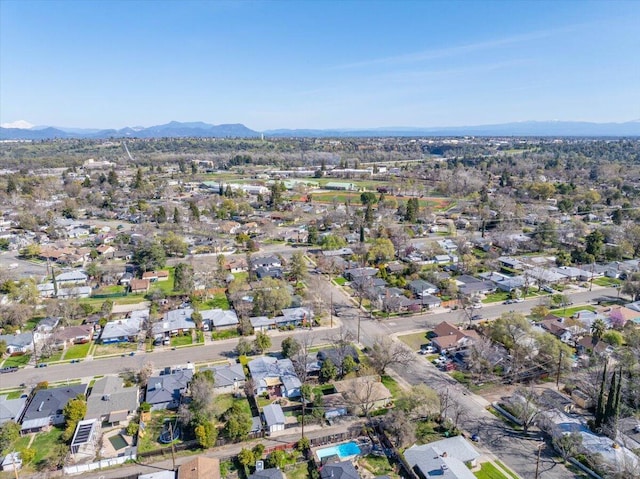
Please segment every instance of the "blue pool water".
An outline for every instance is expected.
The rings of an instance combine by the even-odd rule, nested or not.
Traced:
[[[359,446],[354,442],[349,442],[337,446],[333,446],[317,450],[316,452],[318,459],[322,460],[325,456],[326,457],[334,455],[338,455],[341,459],[352,456],[357,455],[361,453]]]

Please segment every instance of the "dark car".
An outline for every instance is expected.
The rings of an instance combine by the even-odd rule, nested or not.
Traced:
[[[479,442],[480,439],[478,434],[474,434],[471,436],[471,440],[474,442]]]
[[[471,316],[471,320],[481,320],[482,318],[482,316],[478,314]]]

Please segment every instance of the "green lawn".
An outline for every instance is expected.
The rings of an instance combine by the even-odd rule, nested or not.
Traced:
[[[176,268],[170,267],[165,269],[167,269],[169,273],[169,279],[165,281],[157,281],[152,283],[150,288],[150,292],[154,290],[160,290],[164,292],[168,296],[174,294],[174,287],[175,279],[174,274]]]
[[[151,420],[146,422],[145,429],[145,433],[138,438],[138,450],[142,452],[163,448],[168,446],[158,442],[161,431],[162,432],[165,419],[169,419],[173,422],[175,419],[175,414],[167,410],[155,411],[151,413]]]
[[[286,468],[285,472],[287,479],[309,479],[310,477],[308,467],[308,462],[303,462],[298,464],[297,464],[290,469]]]
[[[508,475],[514,479],[519,479],[519,477],[514,473],[499,460],[495,460],[494,462],[505,471],[509,474]]]
[[[31,438],[28,434],[27,436],[22,436],[17,439],[8,447],[4,451],[0,451],[0,454],[5,454],[12,451],[18,451],[22,449],[27,447]]]
[[[489,294],[486,295],[485,299],[482,300],[482,303],[486,304],[488,303],[501,302],[505,301],[511,297],[510,293],[509,292],[501,291],[497,291],[497,292]]]
[[[409,346],[412,350],[416,351],[420,349],[422,345],[429,344],[430,340],[428,337],[429,330],[424,332],[415,333],[399,336],[398,335],[398,340],[399,339]]]
[[[24,390],[22,389],[19,389],[15,390],[10,390],[6,395],[6,399],[8,400],[20,398],[21,395],[24,394]]]
[[[221,292],[216,294],[213,299],[211,299],[205,303],[206,308],[218,309],[229,310],[230,306],[228,299],[225,293]]]
[[[240,281],[244,281],[246,282],[248,280],[249,274],[248,272],[239,272],[237,273],[233,273],[234,278]]]
[[[25,365],[30,361],[31,355],[27,354],[23,354],[25,355],[13,356],[7,357],[1,367],[12,367],[14,366],[21,367]]]
[[[581,306],[551,310],[551,313],[558,316],[567,318],[573,316],[576,312],[586,310],[591,311],[595,311],[595,307],[588,305]]]
[[[613,287],[622,284],[622,281],[618,279],[603,277],[599,278],[595,278],[592,283],[603,287]]]
[[[212,340],[221,340],[234,338],[240,336],[240,333],[235,329],[229,329],[231,330],[227,330],[213,331],[211,332],[211,336]]]
[[[484,462],[486,463],[482,463],[480,470],[474,474],[477,478],[482,479],[511,479],[510,477],[505,475],[496,468],[493,464],[489,462]]]
[[[67,349],[64,358],[65,360],[78,359],[82,359],[86,357],[88,353],[91,346],[90,342],[87,343],[74,345]]]
[[[344,277],[340,276],[333,279],[334,283],[335,283],[340,286],[342,286],[347,283],[347,281]]]
[[[176,336],[171,338],[171,346],[174,347],[190,345],[193,343],[192,338],[190,334],[182,336]]]
[[[33,464],[37,464],[47,458],[56,444],[61,444],[62,442],[60,438],[63,432],[63,429],[55,427],[50,430],[50,431],[42,433],[38,433],[32,443],[31,446],[36,452]]]
[[[395,379],[389,376],[385,375],[381,377],[381,381],[386,388],[390,391],[393,397],[397,397],[402,391],[402,389]]]

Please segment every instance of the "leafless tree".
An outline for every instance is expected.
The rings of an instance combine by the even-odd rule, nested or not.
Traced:
[[[369,355],[372,366],[379,375],[384,375],[388,367],[396,365],[408,365],[413,359],[413,353],[402,343],[393,340],[387,336],[378,336],[370,349]]]
[[[311,348],[313,344],[313,336],[310,334],[304,334],[296,338],[299,345],[299,348],[293,358],[291,358],[297,376],[302,384],[306,383],[308,379],[308,362]]]
[[[415,440],[416,422],[402,411],[394,409],[392,412],[386,415],[383,422],[383,426],[385,430],[392,438],[396,447],[404,447],[412,444]]]
[[[487,376],[491,374],[494,365],[492,363],[491,358],[495,355],[495,351],[492,341],[483,336],[476,340],[470,348],[470,353],[468,357],[468,366],[471,373],[475,376],[476,380],[481,382],[486,380]]]

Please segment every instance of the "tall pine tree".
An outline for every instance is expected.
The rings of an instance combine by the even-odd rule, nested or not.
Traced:
[[[607,376],[607,363],[605,363],[598,398],[595,414],[595,418],[594,427],[597,432],[602,426],[604,418],[605,412],[605,392]]]

